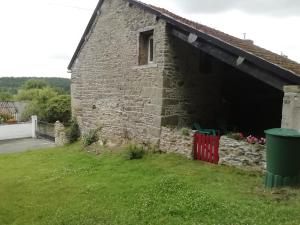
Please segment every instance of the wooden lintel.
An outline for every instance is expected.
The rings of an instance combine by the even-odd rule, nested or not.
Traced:
[[[210,43],[203,41],[202,43],[201,41],[189,42],[189,35],[186,34],[175,29],[173,29],[172,34],[178,38],[188,43],[206,53],[235,68],[245,73],[250,75],[259,80],[272,86],[277,89],[282,90],[284,86],[290,84],[288,81],[284,80],[269,72],[257,66],[252,63],[247,61],[244,57],[242,63],[237,63],[240,56],[238,55],[234,55],[213,45]]]

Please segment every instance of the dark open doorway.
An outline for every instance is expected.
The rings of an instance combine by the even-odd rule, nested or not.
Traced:
[[[242,132],[248,134],[263,136],[265,129],[280,127],[281,123],[282,111],[283,92],[268,84],[255,78],[251,75],[241,71],[238,67],[231,66],[193,46],[175,37],[170,36],[170,57],[167,58],[169,64],[173,66],[165,68],[164,75],[163,117],[162,122],[162,126],[188,127],[192,127],[194,123],[198,123],[202,128],[218,129],[224,132]]]
[[[224,65],[224,73],[220,73],[222,80],[222,85],[221,90],[223,114],[225,117],[225,124],[229,128],[246,133],[247,134],[263,135],[265,129],[267,129],[281,126],[283,92],[248,75],[232,67]]]

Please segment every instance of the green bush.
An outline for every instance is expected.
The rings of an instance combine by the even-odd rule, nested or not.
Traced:
[[[75,142],[79,139],[80,135],[80,131],[79,126],[76,120],[74,119],[72,119],[68,128],[67,129],[67,133],[66,131],[67,137],[70,143],[74,143]]]
[[[31,116],[33,115],[37,115],[39,120],[43,120],[45,118],[44,113],[43,107],[45,108],[44,104],[42,107],[37,101],[31,101],[33,102],[29,102],[29,103],[25,108],[21,115],[21,119],[22,121],[26,121],[30,120]]]
[[[3,123],[7,122],[8,120],[13,119],[13,116],[7,113],[1,112],[0,113],[0,124]]]
[[[190,134],[188,129],[186,128],[182,128],[181,131],[182,135],[185,136],[189,136]]]
[[[100,130],[100,128],[96,129],[94,129],[89,131],[88,133],[83,136],[83,144],[85,147],[89,146],[98,141],[99,141],[99,137],[98,133]]]
[[[0,101],[10,101],[14,98],[13,97],[10,93],[0,90]]]
[[[39,119],[46,122],[50,122],[48,118],[49,103],[50,99],[57,97],[59,95],[52,89],[47,87],[43,89],[29,89],[27,90],[21,89],[16,97],[17,101],[29,101],[29,103],[26,107],[24,112],[22,113],[22,117],[25,121],[26,120],[30,119],[30,116],[35,115],[37,115]],[[60,121],[63,122],[65,121]]]
[[[145,150],[143,146],[141,145],[133,144],[129,144],[126,148],[124,153],[125,159],[132,160],[137,159],[141,159],[143,158],[145,154]]]
[[[69,122],[71,118],[71,99],[69,95],[58,95],[48,100],[46,111],[47,111],[46,116],[46,120],[51,123],[53,123],[57,121],[59,121],[65,124]]]

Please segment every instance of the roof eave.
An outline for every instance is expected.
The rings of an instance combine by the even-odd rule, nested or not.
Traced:
[[[88,34],[89,33],[96,18],[98,13],[97,13],[101,7],[104,1],[105,0],[99,0],[99,1],[93,13],[85,30],[83,35],[82,36],[74,54],[73,55],[69,64],[67,68],[68,68],[69,71],[71,71],[74,63],[75,62],[78,55],[81,49],[85,42],[85,39]]]
[[[178,27],[188,32],[194,33],[208,41],[228,51],[232,52],[236,55],[244,57],[251,62],[263,67],[273,73],[283,78],[299,84],[300,84],[300,74],[297,74],[276,64],[274,64],[266,60],[244,50],[230,44],[213,36],[200,31],[186,24],[179,22],[171,17],[161,13],[158,11],[148,6],[147,4],[133,0],[126,0],[129,2],[136,5],[145,10],[153,14],[166,21],[174,26]]]
[[[272,63],[266,60],[244,50],[230,44],[213,36],[200,31],[186,24],[180,22],[152,8],[148,5],[144,3],[138,1],[132,0],[125,0],[149,12],[164,20],[168,23],[179,28],[184,30],[188,32],[194,33],[200,37],[213,44],[221,48],[231,52],[238,56],[244,57],[251,62],[266,69],[282,78],[286,79],[294,83],[300,84],[300,74],[297,74],[289,70]],[[97,12],[101,7],[104,1],[105,0],[99,0],[99,1],[81,39],[68,67],[70,71],[85,41],[85,38],[92,26],[97,15]]]

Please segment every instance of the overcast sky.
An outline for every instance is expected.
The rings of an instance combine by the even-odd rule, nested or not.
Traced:
[[[1,2],[0,11],[0,26],[1,30],[0,41],[0,77],[7,76],[50,76],[71,77],[67,72],[67,66],[72,56],[96,5],[98,0],[7,0]],[[207,1],[193,0],[143,0],[144,2],[165,8],[180,15],[220,30],[243,39],[243,33],[247,33],[247,39],[253,39],[256,44],[280,54],[282,52],[291,59],[300,62],[300,1],[296,0],[211,0]]]

